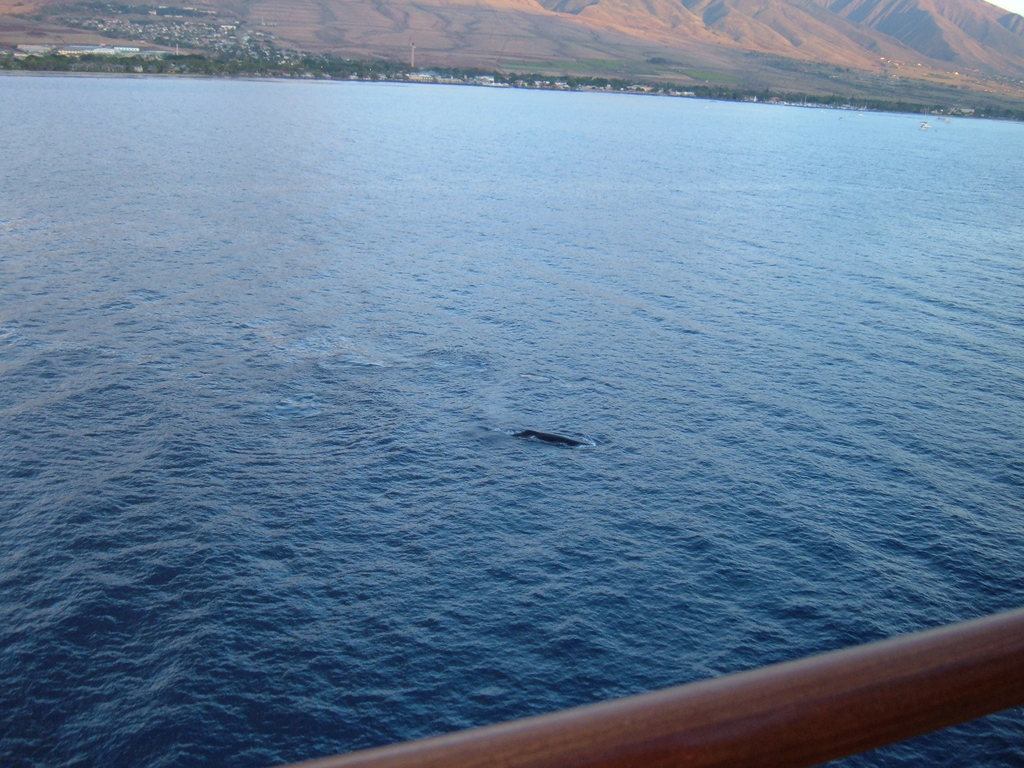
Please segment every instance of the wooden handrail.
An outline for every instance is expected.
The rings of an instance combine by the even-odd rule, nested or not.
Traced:
[[[293,768],[602,768],[685,766],[689,768],[810,766],[952,725],[1024,703],[1024,608],[971,621],[646,694],[432,738],[296,764]]]

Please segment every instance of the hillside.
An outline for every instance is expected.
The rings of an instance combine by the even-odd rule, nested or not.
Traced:
[[[408,61],[414,42],[420,66],[476,66],[506,70],[622,75],[700,82],[890,97],[908,92],[925,99],[935,92],[947,99],[961,91],[1024,104],[1024,18],[978,0],[203,0],[180,10],[185,14],[206,14],[204,23],[215,32],[217,23],[238,29],[230,34],[271,40],[283,47],[355,57],[383,57]],[[0,0],[0,43],[103,40],[178,42],[167,30],[171,21],[161,15],[163,37],[154,34],[151,7],[78,0]],[[183,18],[183,28],[200,22]],[[133,21],[116,26],[117,18]]]

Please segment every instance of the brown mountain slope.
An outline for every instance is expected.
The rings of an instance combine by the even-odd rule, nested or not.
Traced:
[[[595,24],[608,24],[624,29],[642,29],[664,40],[694,37],[725,46],[801,59],[865,68],[878,68],[881,55],[900,53],[903,47],[898,42],[861,25],[850,23],[829,11],[813,5],[769,0],[691,0],[685,4],[662,0],[667,5],[675,5],[674,13],[661,13],[652,18],[643,18],[643,0],[598,0],[577,13],[580,18]]]
[[[892,36],[909,47],[932,59],[974,66],[979,64],[998,68],[1017,65],[1024,59],[1024,19],[979,0],[833,0],[828,8],[842,17]]]
[[[660,40],[688,38],[809,61],[827,62],[863,68],[879,68],[885,60],[973,69],[1013,76],[1024,74],[1024,19],[978,0],[746,0],[540,0],[550,10],[571,14],[590,24],[646,33]]]
[[[427,64],[468,64],[498,66],[501,60],[549,62],[617,58],[641,59],[644,50],[650,49],[652,41],[630,29],[595,28],[572,16],[549,11],[532,0],[431,0],[427,2],[398,0],[250,0],[236,13],[253,25],[262,25],[278,37],[283,44],[307,50],[328,51],[357,56],[384,56],[408,60],[412,42],[417,46],[417,61]],[[700,60],[717,60],[713,45],[697,46]],[[664,46],[653,45],[656,53],[665,53]]]

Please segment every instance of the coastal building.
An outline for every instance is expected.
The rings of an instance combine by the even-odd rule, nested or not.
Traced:
[[[25,58],[29,56],[47,55],[53,52],[56,46],[52,45],[26,44],[18,44],[14,54],[15,58]]]
[[[76,45],[68,45],[58,48],[56,52],[61,55],[75,56],[88,54],[120,56],[130,56],[139,55],[141,51],[140,47],[128,46]]]
[[[166,55],[168,51],[153,49],[144,49],[134,46],[75,45],[18,44],[13,55],[17,58],[25,58],[29,56],[42,56],[55,54],[64,56],[101,55],[125,57],[133,56],[155,58]]]

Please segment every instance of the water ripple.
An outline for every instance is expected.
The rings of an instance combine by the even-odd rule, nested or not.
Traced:
[[[0,755],[5,766],[262,766],[443,732],[681,683],[1014,607],[1024,602],[1021,508],[1024,402],[1022,225],[1009,188],[1022,174],[1017,125],[968,120],[923,142],[913,118],[867,114],[839,135],[829,114],[742,105],[465,89],[57,77],[0,79],[0,211],[0,669]],[[849,766],[1003,766],[1024,763],[1019,710],[849,760]],[[565,450],[510,435],[522,428],[588,438],[586,450]]]

